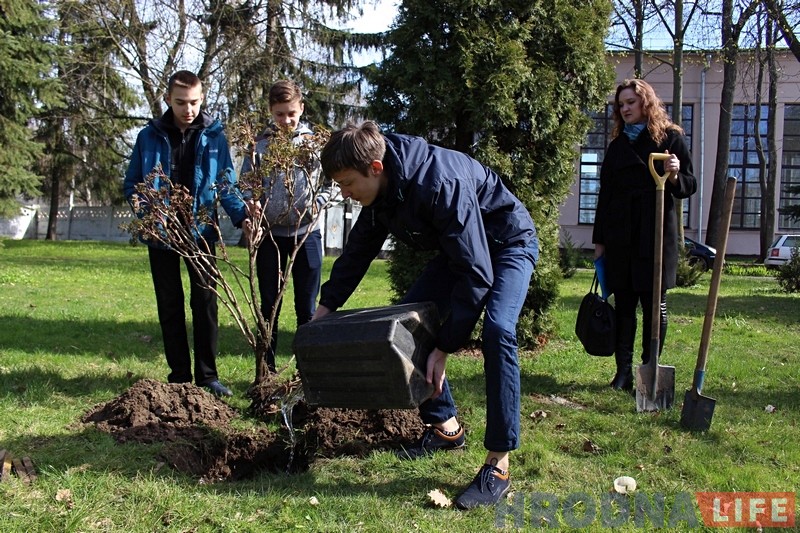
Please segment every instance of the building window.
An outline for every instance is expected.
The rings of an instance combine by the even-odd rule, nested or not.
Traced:
[[[586,143],[580,148],[579,189],[579,224],[593,224],[600,186],[600,170],[605,151],[611,140],[611,133],[614,125],[613,116],[613,108],[612,104],[607,104],[604,113],[593,113],[589,116],[593,120],[593,125],[588,133]]]
[[[800,192],[793,192],[788,189],[795,187],[800,187],[800,104],[786,104],[784,108],[784,126],[783,145],[782,168],[780,180],[780,186],[779,209],[800,204]],[[800,229],[800,221],[792,220],[789,216],[779,213],[778,228],[784,230],[793,230]]]
[[[732,215],[731,228],[744,229],[760,229],[761,193],[759,178],[760,173],[758,152],[755,135],[757,130],[760,134],[764,157],[768,160],[769,155],[766,149],[766,139],[768,115],[768,105],[760,106],[760,118],[758,128],[756,131],[756,105],[748,104],[734,105],[733,111],[729,157],[729,175],[737,178],[737,190]]]
[[[579,224],[593,224],[600,186],[600,170],[606,148],[611,141],[611,135],[614,124],[612,104],[607,104],[604,112],[590,114],[593,124],[587,135],[587,140],[580,150],[579,187]],[[682,105],[682,126],[684,130],[688,147],[692,147],[693,108],[692,104]],[[689,221],[689,202],[684,200],[683,224],[688,227]],[[667,111],[671,115],[671,105],[666,105]]]

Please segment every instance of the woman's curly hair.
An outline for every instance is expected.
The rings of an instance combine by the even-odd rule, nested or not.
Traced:
[[[659,145],[666,138],[667,130],[673,130],[682,134],[684,129],[673,123],[662,102],[651,85],[640,79],[626,79],[617,87],[613,107],[613,114],[615,122],[611,138],[615,138],[622,133],[625,124],[620,111],[619,95],[624,90],[630,88],[642,99],[642,111],[647,121],[647,128],[652,139]]]

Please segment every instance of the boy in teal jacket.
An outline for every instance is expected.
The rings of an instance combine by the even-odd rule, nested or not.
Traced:
[[[216,218],[216,195],[235,226],[241,227],[246,218],[245,204],[227,187],[215,187],[223,174],[231,185],[237,181],[222,124],[200,109],[204,97],[201,80],[191,71],[179,71],[170,78],[165,99],[169,107],[162,117],[153,120],[138,134],[124,182],[124,195],[132,206],[137,187],[159,164],[172,183],[184,185],[194,197],[193,213],[199,229],[198,242],[213,256],[217,233],[212,226],[199,223],[198,215],[203,209]],[[148,242],[149,259],[167,362],[170,368],[169,383],[192,382],[192,368],[186,326],[179,254],[157,243]],[[219,381],[216,366],[218,327],[218,307],[215,292],[207,287],[214,280],[204,280],[187,262],[190,284],[190,306],[192,311],[194,354],[194,378],[197,385],[205,387],[218,396],[231,396],[232,392]],[[158,179],[153,186],[161,187]]]

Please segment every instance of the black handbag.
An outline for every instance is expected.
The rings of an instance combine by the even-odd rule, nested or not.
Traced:
[[[584,297],[579,308],[574,332],[581,342],[585,350],[589,355],[600,356],[610,356],[614,354],[616,338],[616,328],[615,311],[612,305],[598,294],[598,280],[596,272],[590,290]]]

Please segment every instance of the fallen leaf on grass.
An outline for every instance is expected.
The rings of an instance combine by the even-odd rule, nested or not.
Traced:
[[[537,410],[530,414],[530,418],[536,421],[540,420],[541,419],[547,418],[548,414],[546,411],[542,410]]]
[[[71,509],[75,505],[72,499],[71,490],[69,489],[59,489],[57,492],[55,497],[56,501],[63,502],[65,503],[67,507]]]
[[[603,450],[601,448],[590,440],[586,440],[583,444],[583,451],[589,453],[599,453]]]
[[[452,501],[438,489],[434,489],[429,492],[428,496],[431,502],[436,506],[442,508],[448,508],[452,506]]]

